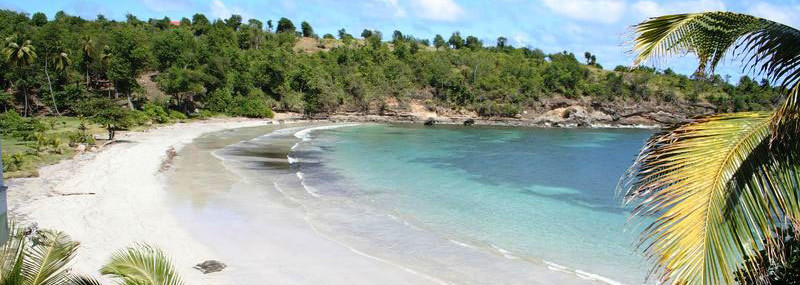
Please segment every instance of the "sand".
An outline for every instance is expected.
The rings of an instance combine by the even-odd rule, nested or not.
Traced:
[[[98,276],[98,269],[108,260],[113,252],[135,243],[146,243],[159,247],[168,253],[187,284],[227,284],[224,274],[203,274],[191,268],[196,264],[216,257],[206,246],[198,242],[185,231],[170,212],[170,207],[164,200],[164,185],[159,170],[170,148],[178,149],[202,134],[225,129],[264,125],[267,121],[226,119],[172,125],[148,131],[123,134],[115,144],[107,146],[98,153],[87,153],[75,159],[66,161],[40,169],[40,177],[11,180],[9,184],[8,200],[10,216],[15,217],[19,224],[38,223],[39,227],[63,231],[81,243],[72,267],[76,272]]]

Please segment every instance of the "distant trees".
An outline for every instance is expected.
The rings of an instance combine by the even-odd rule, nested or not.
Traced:
[[[451,36],[448,41],[449,46],[454,49],[460,49],[464,47],[465,43],[459,32],[454,32]]]
[[[470,49],[474,50],[478,50],[483,48],[483,43],[476,37],[472,36],[468,36],[466,39],[465,44],[464,46]]]
[[[589,65],[593,66],[596,65],[596,56],[587,51],[587,52],[584,53],[584,57],[586,61],[586,64]]]
[[[107,74],[109,78],[114,84],[115,94],[123,93],[127,98],[129,107],[132,109],[133,105],[131,98],[134,89],[139,86],[136,80],[141,73],[147,68],[150,60],[150,53],[143,35],[138,31],[124,27],[111,31],[109,44],[110,48],[111,56],[109,61]]]
[[[497,40],[496,47],[499,49],[504,49],[506,46],[508,41],[506,37],[501,37],[503,36],[497,38]]]
[[[278,25],[276,31],[277,33],[281,33],[288,32],[294,33],[296,32],[296,28],[292,22],[292,21],[284,17],[278,21]]]
[[[303,21],[301,24],[302,36],[305,37],[316,37],[316,36],[313,29],[310,24],[306,21]]]
[[[35,49],[30,40],[22,40],[17,36],[13,36],[6,39],[6,45],[3,50],[6,62],[10,66],[17,69],[19,74],[26,73],[28,67],[36,60],[37,56],[35,52]],[[25,115],[27,118],[30,107],[29,106],[28,90],[29,79],[22,75],[17,81],[16,85],[22,89],[25,103]]]
[[[434,46],[437,50],[443,47],[445,47],[446,43],[444,39],[441,35],[437,34],[434,38],[433,42]]]

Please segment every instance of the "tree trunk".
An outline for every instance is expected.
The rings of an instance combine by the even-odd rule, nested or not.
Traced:
[[[6,188],[3,182],[3,167],[2,160],[0,160],[0,244],[4,244],[7,240],[8,234],[7,205],[6,194]],[[2,148],[0,145],[0,157],[2,157]]]
[[[86,74],[86,83],[87,91],[90,87],[90,77],[88,68],[87,67]]]
[[[52,87],[51,79],[50,79],[48,71],[48,64],[46,59],[45,62],[45,66],[44,70],[48,81],[49,90],[51,94],[51,98],[53,102],[54,106],[54,108],[58,116],[61,116],[60,112],[58,110],[57,105]]]
[[[24,112],[24,116],[27,117],[28,117],[28,111],[29,107],[27,90],[27,86],[25,86],[23,89],[24,100],[25,104],[24,108],[25,108]],[[27,85],[27,83],[25,84]]]
[[[134,110],[134,108],[131,98],[130,93],[126,93],[128,106],[130,110]]]

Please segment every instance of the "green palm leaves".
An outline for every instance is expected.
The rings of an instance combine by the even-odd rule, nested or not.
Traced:
[[[183,283],[177,274],[169,259],[163,252],[148,245],[138,245],[117,252],[113,255],[111,261],[101,269],[102,274],[116,277],[121,280],[120,284],[129,285],[149,284],[156,285],[181,285]]]
[[[91,277],[72,274],[68,266],[77,251],[79,243],[71,240],[69,236],[61,232],[46,230],[40,230],[29,236],[25,236],[17,230],[12,230],[9,240],[0,248],[0,285],[100,285],[99,281]],[[183,284],[168,258],[162,251],[146,245],[138,245],[114,254],[110,262],[102,268],[101,273],[114,278],[117,284],[130,285],[178,285]]]
[[[725,12],[709,12],[664,16],[650,19],[633,27],[636,33],[634,51],[638,53],[635,64],[641,64],[651,59],[690,52],[696,54],[700,61],[699,71],[712,71],[723,57],[730,54],[742,57],[744,67],[766,76],[792,90],[791,95],[777,112],[724,114],[700,119],[653,136],[648,142],[623,180],[627,202],[640,201],[633,214],[656,216],[656,220],[643,231],[642,244],[645,252],[656,264],[654,272],[661,282],[683,284],[735,284],[737,270],[742,269],[741,274],[757,274],[760,270],[752,263],[744,263],[748,256],[760,257],[760,249],[778,249],[782,242],[774,233],[782,227],[799,225],[800,217],[800,163],[797,144],[798,84],[800,80],[800,32],[788,26],[752,16]]]
[[[19,68],[23,68],[28,66],[33,63],[37,56],[34,48],[30,40],[19,41],[17,37],[10,37],[6,39],[7,43],[3,50],[4,55],[7,62],[12,66]]]

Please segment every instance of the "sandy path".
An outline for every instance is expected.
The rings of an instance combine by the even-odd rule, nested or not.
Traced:
[[[9,213],[23,223],[34,221],[41,227],[62,230],[81,243],[73,268],[78,272],[93,274],[108,260],[112,252],[138,242],[145,242],[159,247],[167,252],[188,284],[226,284],[224,274],[203,274],[190,268],[195,264],[215,257],[206,247],[193,239],[178,223],[165,204],[162,179],[157,173],[169,147],[179,148],[202,134],[224,129],[263,125],[268,121],[228,119],[179,124],[144,132],[129,133],[120,138],[121,142],[109,147],[98,153],[84,155],[77,159],[42,168],[39,178],[16,179],[9,182]],[[91,196],[84,193],[96,193]]]

